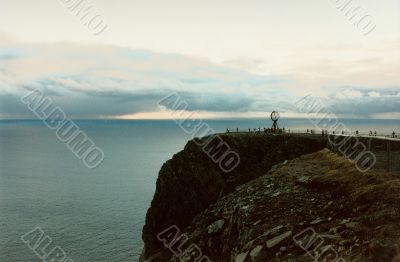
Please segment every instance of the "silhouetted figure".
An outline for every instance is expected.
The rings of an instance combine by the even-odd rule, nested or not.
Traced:
[[[228,128],[226,131],[228,134],[230,132]]]
[[[369,131],[369,136],[372,136],[372,131]]]
[[[239,132],[239,128],[236,128],[236,132]]]
[[[378,135],[377,134],[376,129],[374,132],[374,136]]]
[[[322,136],[324,136],[324,130],[322,130]]]
[[[344,130],[342,130],[342,135],[344,135]]]
[[[356,129],[356,135],[360,134],[359,133],[358,129],[357,131]]]
[[[251,131],[251,130],[252,129],[248,128],[250,134]]]
[[[333,136],[335,133],[335,131],[333,131]]]
[[[309,129],[307,129],[307,135],[309,133]]]
[[[395,138],[395,134],[394,130],[392,134],[393,138]]]

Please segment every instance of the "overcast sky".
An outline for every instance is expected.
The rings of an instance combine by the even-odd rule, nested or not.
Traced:
[[[302,96],[311,93],[322,98],[333,112],[342,117],[400,118],[400,1],[396,0],[278,0],[212,0],[118,0],[114,1],[104,0],[16,0],[10,1],[0,0],[0,118],[28,118],[33,117],[19,99],[28,90],[38,88],[53,99],[72,118],[162,118],[168,116],[157,106],[157,101],[172,92],[176,92],[189,104],[189,110],[198,111],[204,117],[247,116],[259,116],[274,109],[283,112],[288,116],[298,116],[293,103]],[[83,22],[71,7],[80,2],[93,5]],[[101,33],[85,25],[85,19],[96,16]]]

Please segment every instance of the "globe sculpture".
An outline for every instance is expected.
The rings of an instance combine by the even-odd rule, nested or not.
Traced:
[[[273,111],[270,116],[271,120],[273,121],[272,128],[272,132],[276,133],[279,127],[278,126],[277,122],[280,117],[279,113],[277,111]]]

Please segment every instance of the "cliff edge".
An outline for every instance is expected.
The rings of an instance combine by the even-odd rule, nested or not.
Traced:
[[[240,156],[240,164],[231,172],[225,173],[210,158],[199,144],[213,137],[207,137],[199,141],[189,141],[184,149],[164,164],[160,171],[155,195],[147,214],[143,234],[145,245],[140,261],[194,261],[198,262],[217,261],[251,262],[258,261],[400,261],[400,176],[384,171],[386,164],[391,162],[384,160],[378,163],[377,169],[360,172],[354,162],[326,148],[326,137],[253,134],[227,134],[220,137]],[[384,142],[376,141],[379,146]]]
[[[160,257],[167,258],[171,256],[171,252],[165,249],[162,242],[157,239],[157,235],[171,225],[175,225],[181,229],[187,227],[192,221],[194,217],[221,197],[233,191],[237,185],[241,185],[266,173],[276,164],[283,161],[293,159],[301,155],[317,151],[326,146],[326,138],[314,136],[305,137],[257,134],[223,134],[218,136],[230,146],[231,150],[235,151],[240,157],[240,163],[232,172],[226,173],[203,151],[204,147],[199,145],[208,140],[213,142],[213,136],[202,138],[203,141],[189,141],[183,150],[175,155],[162,166],[156,185],[156,191],[147,214],[142,236],[145,245],[140,261],[150,260],[154,257]],[[211,145],[211,154],[219,154],[217,145]],[[158,259],[154,261],[163,261]]]

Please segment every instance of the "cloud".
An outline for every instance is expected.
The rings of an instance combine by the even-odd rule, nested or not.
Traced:
[[[359,98],[363,96],[361,92],[356,90],[351,90],[347,89],[336,93],[336,98],[342,99],[344,98],[348,99],[355,98]]]
[[[326,104],[329,106],[331,111],[338,114],[349,114],[362,117],[376,117],[378,114],[385,118],[385,115],[390,115],[392,116],[399,115],[395,112],[400,112],[400,100],[397,96],[400,87],[391,87],[381,88],[378,92],[367,87],[340,87],[338,91],[329,95],[325,100]]]
[[[108,116],[110,117],[141,112],[149,112],[161,110],[157,104],[158,100],[172,92],[178,92],[190,105],[189,110],[196,110],[221,112],[250,111],[254,109],[255,100],[263,97],[267,98],[287,93],[284,89],[280,88],[286,79],[275,76],[259,76],[244,71],[216,65],[206,60],[173,54],[160,54],[144,50],[134,50],[109,46],[89,46],[61,43],[51,45],[21,44],[13,44],[0,45],[0,57],[7,57],[6,61],[0,66],[0,114],[18,117],[27,117],[31,115],[19,101],[19,97],[30,90],[38,88],[46,95],[50,97],[72,117],[79,118]]]
[[[115,117],[161,111],[156,102],[172,92],[176,92],[188,103],[190,111],[214,112],[237,112],[241,113],[277,110],[284,112],[295,112],[293,103],[309,90],[327,98],[327,102],[337,113],[364,116],[371,114],[390,112],[399,112],[399,86],[344,86],[333,81],[316,89],[303,87],[307,82],[301,82],[299,75],[287,74],[262,74],[252,73],[242,67],[262,68],[261,60],[243,60],[231,61],[235,66],[213,63],[205,59],[174,54],[157,53],[146,50],[139,50],[103,45],[81,45],[69,43],[41,44],[19,42],[14,39],[6,38],[7,41],[0,42],[0,117],[21,118],[33,117],[32,113],[20,102],[20,97],[30,90],[38,88],[48,96],[72,118],[86,118]],[[331,63],[323,63],[326,72],[333,68]],[[374,60],[367,63],[380,62]]]
[[[371,97],[380,97],[380,93],[375,91],[370,91],[372,92],[368,92],[368,95]]]

